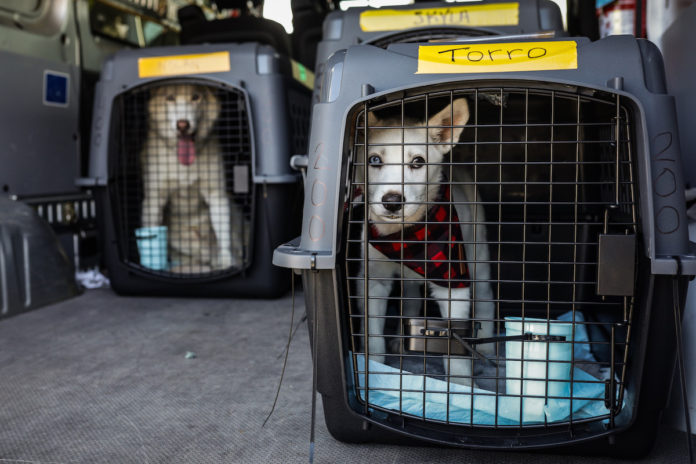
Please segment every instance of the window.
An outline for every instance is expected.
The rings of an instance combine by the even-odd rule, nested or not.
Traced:
[[[168,33],[178,31],[178,24],[167,16],[176,17],[176,8],[172,8],[165,0],[91,0],[90,5],[90,17],[92,32],[96,35],[104,36],[110,39],[141,47],[163,43],[162,38]],[[168,14],[169,10],[173,10],[173,14]],[[172,43],[173,39],[164,42]]]

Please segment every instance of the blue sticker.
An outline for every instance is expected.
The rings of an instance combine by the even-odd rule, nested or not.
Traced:
[[[69,81],[70,77],[68,74],[52,71],[44,71],[44,97],[43,101],[45,105],[60,106],[68,106],[69,100]]]

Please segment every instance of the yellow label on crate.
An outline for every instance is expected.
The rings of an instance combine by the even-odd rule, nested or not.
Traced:
[[[222,72],[230,71],[230,56],[228,51],[202,54],[182,55],[140,58],[138,61],[138,66],[139,78],[172,76],[188,74],[196,74]]]
[[[512,72],[519,71],[528,71],[577,69],[577,44],[573,41],[559,41],[555,42],[530,42],[508,43],[470,44],[442,45],[423,45],[419,47],[417,74]]]
[[[406,10],[382,9],[364,11],[360,15],[360,26],[362,30],[368,32],[397,30],[421,27],[448,26],[465,26],[474,27],[497,26],[516,26],[519,22],[519,4],[515,2],[483,5],[450,6],[435,8],[427,8]]]
[[[313,90],[314,86],[314,73],[308,69],[300,63],[294,60],[291,60],[293,78],[311,90]]]

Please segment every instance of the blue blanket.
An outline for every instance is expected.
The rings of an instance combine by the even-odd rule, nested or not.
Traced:
[[[372,360],[369,363],[369,404],[374,406],[428,419],[480,425],[495,425],[497,416],[497,425],[514,425],[540,423],[522,419],[521,410],[524,406],[519,396],[507,396],[503,393],[460,385],[394,368]],[[605,385],[603,381],[576,367],[573,371],[572,404],[570,399],[549,399],[543,407],[543,413],[536,416],[545,418],[548,423],[568,420],[572,412],[573,420],[602,416],[610,413],[604,406]],[[557,320],[576,322],[574,338],[574,358],[577,363],[587,362],[585,366],[598,367],[590,349],[589,338],[585,327],[583,313],[576,311],[563,314]],[[365,401],[365,356],[356,354],[360,398]],[[504,376],[505,369],[501,367],[498,371],[486,374]]]
[[[434,378],[403,371],[372,360],[369,363],[369,405],[428,419],[480,425],[496,425],[496,411],[499,425],[520,425],[520,415],[521,402],[519,397],[506,396],[492,391],[450,383]],[[574,372],[572,411],[574,420],[604,415],[609,413],[604,404],[604,384],[589,374],[576,368]],[[544,413],[548,423],[569,419],[571,407],[571,399],[549,399],[544,407]],[[361,354],[356,355],[361,400],[365,401],[365,357]]]

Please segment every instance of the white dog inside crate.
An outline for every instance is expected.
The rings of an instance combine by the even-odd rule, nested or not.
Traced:
[[[403,317],[417,317],[422,307],[421,288],[424,281],[429,295],[436,301],[443,319],[468,320],[472,317],[481,324],[477,337],[492,337],[494,330],[494,305],[490,281],[490,268],[483,206],[475,204],[481,201],[468,166],[458,165],[444,169],[443,161],[458,139],[470,116],[467,100],[459,97],[426,122],[410,119],[379,119],[372,113],[368,114],[367,153],[364,159],[362,149],[357,150],[356,162],[367,164],[367,207],[370,226],[367,257],[368,269],[367,347],[372,359],[382,363],[387,352],[384,331],[389,296],[398,279],[403,281]],[[443,357],[445,368],[453,382],[470,385],[472,381],[472,363],[469,357],[451,355],[449,361]],[[485,355],[494,354],[495,344],[479,344],[477,351]],[[357,286],[358,305],[363,313],[364,286],[359,280]],[[363,167],[358,165],[356,182],[363,184],[365,177]],[[425,246],[421,244],[426,233],[430,240],[445,243]],[[418,262],[427,262],[428,270],[418,269]],[[364,261],[361,261],[360,278],[365,276]],[[411,251],[423,250],[421,256],[412,256]],[[366,257],[363,239],[361,255]],[[450,170],[455,182],[449,183]]]
[[[144,197],[142,208],[142,227],[168,226],[169,271],[181,273],[197,273],[241,267],[243,263],[243,220],[243,212],[227,194],[224,163],[220,142],[213,129],[221,110],[221,102],[211,89],[205,86],[189,84],[169,84],[152,88],[148,104],[148,130],[141,155],[143,174]]]

